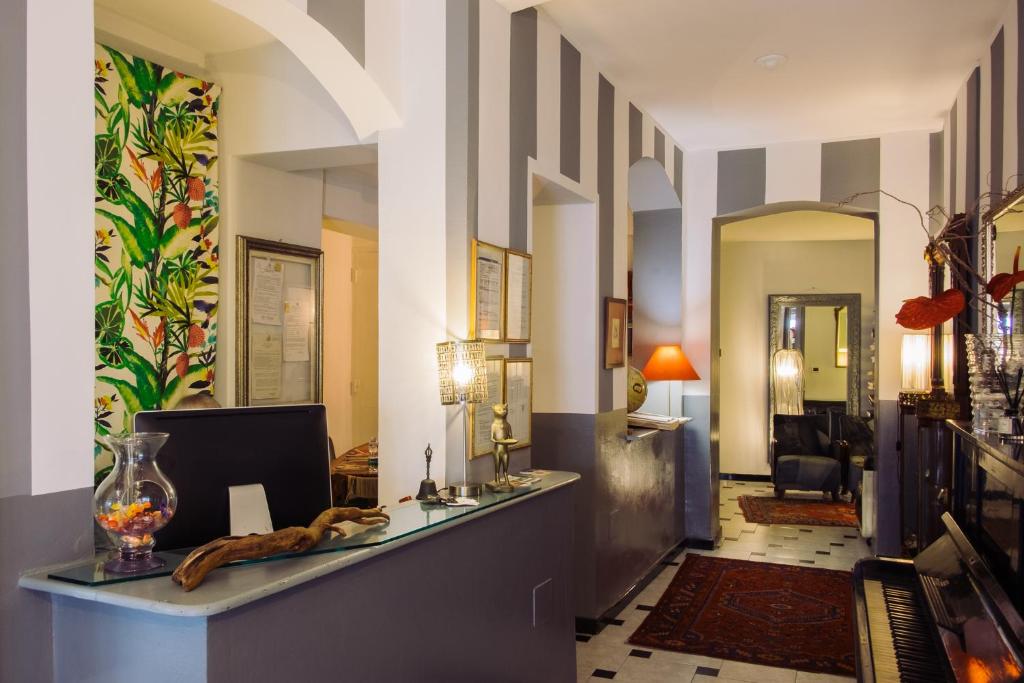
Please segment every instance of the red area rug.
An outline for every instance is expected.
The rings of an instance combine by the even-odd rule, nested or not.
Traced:
[[[855,675],[855,636],[852,615],[852,578],[849,572],[727,559],[700,555],[688,555],[658,604],[628,641],[633,644],[769,666],[848,676]]]
[[[837,526],[859,527],[859,523],[857,518],[854,504],[850,502],[834,502],[823,500],[788,498],[781,499],[765,496],[744,496],[739,496],[738,501],[747,522],[769,524]]]

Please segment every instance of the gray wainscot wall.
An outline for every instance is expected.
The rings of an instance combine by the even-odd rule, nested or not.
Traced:
[[[635,441],[627,441],[625,408],[595,415],[534,413],[533,465],[540,468],[578,471],[582,477],[575,490],[573,575],[575,583],[575,612],[578,628],[592,630],[599,627],[600,620],[635,587],[685,538],[683,450],[684,427],[674,431],[663,431]]]

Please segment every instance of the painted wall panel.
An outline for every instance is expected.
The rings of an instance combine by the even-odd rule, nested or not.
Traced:
[[[536,158],[540,168],[549,178],[560,171],[560,149],[561,35],[557,27],[545,13],[539,12],[537,16],[537,70],[536,74],[537,92],[537,139]]]
[[[510,90],[509,86],[510,60],[510,36],[511,26],[509,13],[494,2],[480,2],[480,35],[487,37],[480,44],[479,99],[479,168],[486,170],[478,174],[478,235],[481,240],[499,244],[508,239],[509,200]]]
[[[790,143],[770,145],[766,147],[765,203],[805,200],[820,192],[822,145],[816,141]]]

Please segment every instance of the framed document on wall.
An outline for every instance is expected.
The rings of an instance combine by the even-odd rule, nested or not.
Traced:
[[[505,249],[473,239],[471,254],[471,277],[469,337],[485,341],[499,342],[504,339],[504,305]]]
[[[506,253],[505,266],[505,341],[512,343],[530,343],[531,334],[532,292],[532,257],[528,254],[508,249]]]
[[[322,252],[318,249],[242,236],[237,239],[236,312],[236,404],[240,406],[322,402],[322,343],[323,329],[322,306]]]
[[[625,367],[627,336],[627,302],[621,299],[605,297],[604,361],[604,369]]]
[[[512,449],[522,448],[532,444],[532,378],[533,360],[528,358],[506,358],[505,362],[505,401],[508,406],[508,414],[507,418],[514,438],[520,440]]]
[[[491,454],[493,450],[493,444],[490,438],[490,431],[493,418],[492,405],[503,402],[505,381],[504,374],[504,359],[500,357],[486,358],[486,365],[488,385],[488,395],[484,402],[476,404],[469,404],[469,431],[471,435],[473,447],[469,458],[475,458]]]

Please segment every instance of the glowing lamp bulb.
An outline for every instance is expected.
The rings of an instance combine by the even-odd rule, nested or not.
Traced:
[[[452,378],[457,387],[466,387],[472,383],[474,376],[473,369],[468,365],[464,363],[457,363],[452,369]]]

